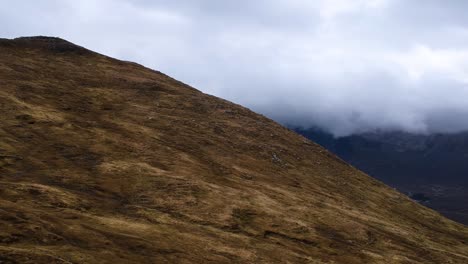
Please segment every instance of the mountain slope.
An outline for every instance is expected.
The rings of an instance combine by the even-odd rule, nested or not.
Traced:
[[[468,132],[453,134],[440,134],[420,135],[401,132],[379,132],[358,134],[337,138],[330,134],[316,129],[293,129],[299,133],[319,143],[346,160],[372,175],[378,175],[380,179],[393,184],[408,183],[438,183],[442,180],[447,183],[454,184],[468,185],[466,174],[468,167],[466,160],[468,156]]]
[[[406,193],[411,193],[416,196],[423,196],[430,200],[424,204],[461,223],[468,224],[468,165],[466,161],[468,156],[468,133],[420,135],[398,132],[379,132],[360,134],[337,138],[330,134],[316,129],[294,129],[299,133],[323,146],[357,168],[382,181]]]
[[[38,37],[0,41],[0,227],[0,260],[7,263],[303,263],[466,263],[468,259],[468,230],[463,226],[444,218],[348,165],[319,146],[268,119],[240,106],[200,92],[162,74],[132,63],[120,61],[97,54],[60,39]]]

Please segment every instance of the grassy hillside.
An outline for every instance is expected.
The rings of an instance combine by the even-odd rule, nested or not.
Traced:
[[[39,37],[0,41],[0,202],[0,262],[7,263],[350,263],[468,263],[468,229],[422,206],[348,165],[319,146],[266,118],[238,105],[204,94],[165,75],[133,63],[120,61],[97,54],[59,39]]]

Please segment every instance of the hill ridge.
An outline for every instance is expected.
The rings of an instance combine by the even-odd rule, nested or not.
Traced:
[[[38,36],[33,37],[20,37],[12,39],[0,39],[0,45],[13,46],[27,47],[32,48],[41,48],[48,51],[62,53],[71,52],[79,54],[89,53],[93,52],[75,44],[60,38],[56,37]]]

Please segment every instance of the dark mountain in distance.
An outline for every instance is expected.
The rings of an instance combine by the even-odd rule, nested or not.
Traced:
[[[468,224],[468,132],[453,134],[441,134],[421,135],[402,132],[380,132],[366,133],[337,138],[321,129],[294,129],[299,133],[323,146],[357,168],[382,181],[408,194],[417,197],[425,197],[422,201],[426,205],[435,209],[455,220]]]
[[[10,40],[0,38],[0,200],[0,263],[348,263],[468,263],[468,228],[448,219],[356,169],[315,143],[272,121],[241,106],[203,93],[163,74],[134,63],[121,61],[98,54],[58,38],[35,37]]]

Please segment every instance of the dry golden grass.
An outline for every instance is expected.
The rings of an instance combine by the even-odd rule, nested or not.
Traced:
[[[91,52],[59,39],[34,38],[14,40],[0,40],[0,186],[0,263],[352,263],[468,263],[468,229],[410,200],[406,197],[348,165],[317,145],[266,118],[238,105],[202,93],[162,74],[132,63],[119,61]]]

